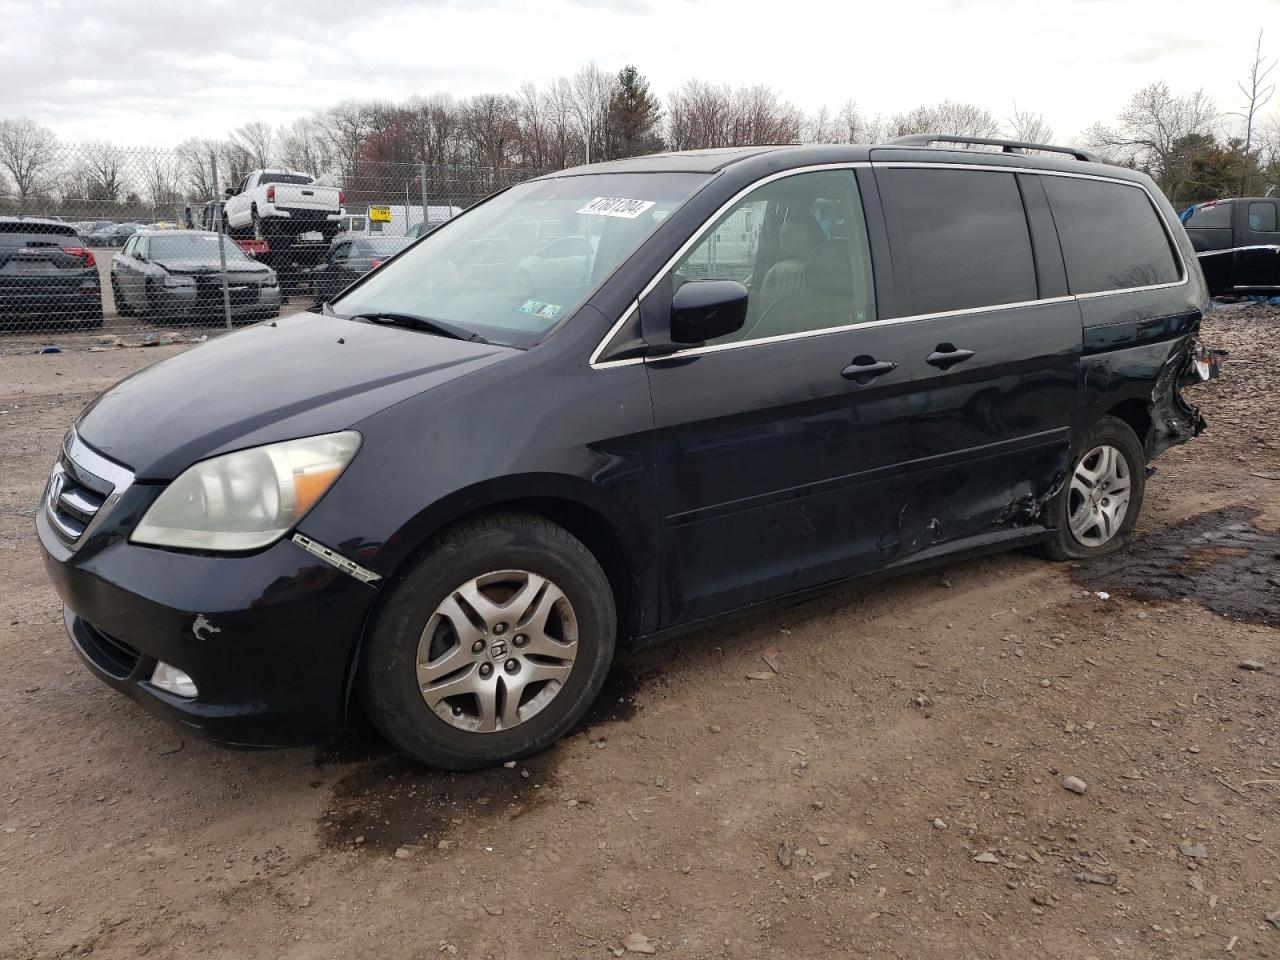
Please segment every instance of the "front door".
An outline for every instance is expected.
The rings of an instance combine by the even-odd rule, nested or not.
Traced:
[[[691,621],[832,581],[887,563],[898,557],[897,518],[911,497],[897,467],[909,455],[910,367],[895,324],[878,324],[866,225],[854,171],[841,169],[788,175],[763,184],[734,204],[675,265],[640,306],[646,332],[667,322],[673,289],[693,279],[733,279],[747,284],[751,298],[744,329],[702,347],[647,361],[656,425],[658,475],[665,544],[664,619],[666,623]]]
[[[1000,171],[886,165],[875,174],[885,203],[900,304],[913,319],[902,324],[905,350],[920,405],[912,428],[912,468],[917,494],[903,523],[903,536],[912,552],[974,536],[996,534],[1030,522],[1054,487],[1068,456],[1071,420],[1078,403],[1082,330],[1078,305],[1067,293],[1062,256],[1039,177]]]
[[[1239,208],[1237,234],[1239,241],[1234,256],[1234,290],[1280,291],[1280,225],[1277,204],[1274,200],[1240,200],[1233,204]]]

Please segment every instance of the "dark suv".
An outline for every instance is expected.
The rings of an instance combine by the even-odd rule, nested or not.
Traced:
[[[100,327],[103,318],[101,283],[95,256],[84,244],[73,225],[58,221],[20,217],[0,217],[0,325],[16,320],[39,320],[82,327]]]
[[[1184,210],[1181,216],[1198,258],[1210,292],[1214,296],[1256,293],[1273,295],[1280,294],[1280,200],[1272,198],[1241,198],[1205,202]]]
[[[507,189],[441,227],[353,285],[325,309],[258,325],[160,363],[101,395],[76,421],[56,462],[36,523],[74,644],[96,675],[152,710],[221,740],[245,744],[293,743],[334,732],[357,699],[400,750],[431,764],[460,769],[498,763],[545,747],[571,728],[601,688],[616,646],[683,632],[846,580],[997,549],[1036,544],[1052,558],[1091,558],[1124,545],[1140,513],[1149,460],[1204,426],[1179,389],[1196,377],[1197,330],[1208,298],[1192,249],[1172,209],[1146,176],[1058,148],[935,149],[919,138],[878,146],[778,146],[671,153],[572,169]],[[543,235],[580,237],[587,261],[530,294],[514,278]],[[504,271],[465,269],[479,241],[503,238]]]

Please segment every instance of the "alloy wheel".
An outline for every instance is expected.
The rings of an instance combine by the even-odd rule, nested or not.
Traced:
[[[1070,483],[1067,507],[1068,526],[1074,539],[1084,547],[1099,547],[1110,541],[1122,527],[1130,501],[1131,489],[1129,464],[1122,452],[1115,447],[1103,444],[1090,450],[1078,462]]]
[[[562,590],[549,579],[525,570],[502,570],[472,578],[450,592],[431,615],[422,634],[415,659],[418,686],[429,709],[449,724],[466,732],[489,733],[510,730],[541,712],[562,690],[572,670],[577,651],[578,624],[574,609]]]

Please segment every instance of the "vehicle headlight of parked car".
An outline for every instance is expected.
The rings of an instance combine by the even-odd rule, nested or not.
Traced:
[[[164,277],[163,283],[165,287],[174,288],[191,288],[195,286],[195,279],[189,276],[175,275],[168,275]]]
[[[241,450],[197,463],[180,475],[149,508],[131,537],[135,543],[207,551],[242,551],[258,549],[271,544],[292,528],[330,488],[360,447],[360,435],[352,430]]]

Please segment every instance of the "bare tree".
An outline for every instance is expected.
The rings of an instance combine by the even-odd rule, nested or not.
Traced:
[[[1179,185],[1187,179],[1193,159],[1189,146],[1216,139],[1220,115],[1213,101],[1201,89],[1185,95],[1174,95],[1164,82],[1155,82],[1136,92],[1118,117],[1115,128],[1097,123],[1084,134],[1090,145],[1115,162],[1130,165],[1147,172],[1171,199],[1176,199]]]
[[[616,88],[616,79],[593,62],[577,71],[571,82],[572,104],[586,148],[586,162],[591,162],[591,157],[603,158],[607,153],[608,122],[609,110]]]
[[[92,142],[84,145],[80,153],[85,174],[86,196],[91,200],[103,202],[115,202],[120,200],[126,189],[122,168],[124,158],[121,149],[113,144],[105,142]]]
[[[231,134],[231,141],[244,152],[255,169],[268,168],[273,162],[274,132],[267,124],[260,121],[253,121],[235,129]]]
[[[1263,31],[1259,30],[1253,58],[1250,64],[1246,79],[1237,84],[1245,100],[1245,110],[1233,114],[1242,118],[1245,123],[1245,136],[1241,147],[1242,173],[1239,191],[1241,195],[1252,192],[1249,188],[1249,174],[1252,169],[1251,154],[1255,138],[1255,125],[1260,111],[1273,97],[1276,85],[1267,79],[1278,63],[1275,59],[1267,63],[1262,50]]]
[[[0,167],[7,173],[17,195],[19,213],[25,212],[28,201],[45,189],[56,165],[56,137],[52,131],[26,118],[0,119]]]
[[[214,140],[198,138],[190,138],[180,143],[175,150],[178,169],[186,194],[194,199],[209,200],[214,198],[215,188],[212,171],[212,165],[218,154],[218,144]],[[220,175],[220,180],[225,181],[225,175]]]
[[[1025,142],[1045,144],[1052,143],[1054,135],[1052,127],[1044,120],[1042,114],[1020,109],[1014,101],[1011,114],[1005,119],[1005,132],[1009,138]]]
[[[290,126],[280,128],[276,133],[277,151],[281,163],[289,168],[318,175],[327,171],[332,164],[330,146],[318,121],[314,116],[296,119]]]
[[[888,136],[900,136],[910,134],[930,133],[987,138],[998,136],[999,124],[991,113],[984,108],[968,103],[945,100],[934,105],[921,105],[903,113],[893,114],[888,123]]]

